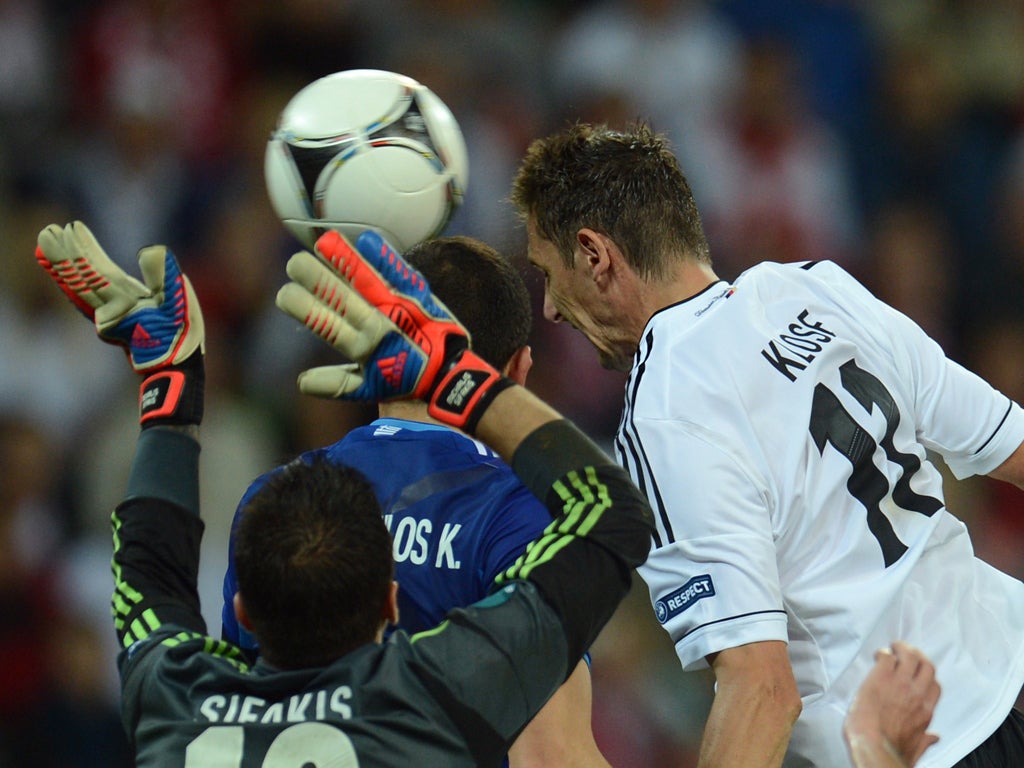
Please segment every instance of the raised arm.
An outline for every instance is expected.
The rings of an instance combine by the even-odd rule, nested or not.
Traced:
[[[129,276],[108,258],[84,223],[75,222],[63,227],[51,224],[39,234],[36,259],[83,315],[93,322],[100,340],[122,347],[133,370],[142,377],[139,398],[140,434],[124,500],[113,514],[115,588],[112,599],[115,626],[121,645],[128,647],[168,623],[205,633],[196,586],[202,524],[198,516],[198,428],[203,415],[204,329],[200,307],[187,277],[182,273],[173,254],[163,246],[149,246],[137,254],[144,283]]]
[[[507,460],[521,480],[547,506],[554,519],[545,533],[497,580],[498,584],[527,579],[537,585],[564,624],[569,653],[563,676],[568,675],[630,587],[632,569],[647,557],[653,520],[649,506],[628,475],[578,429],[526,389],[511,382],[471,351],[467,332],[431,292],[425,280],[372,231],[361,235],[354,248],[338,234],[330,231],[317,241],[316,256],[299,252],[287,263],[290,282],[279,291],[277,305],[352,361],[352,365],[316,367],[299,375],[300,390],[316,396],[375,401],[414,397],[425,401],[432,417],[481,438]]]

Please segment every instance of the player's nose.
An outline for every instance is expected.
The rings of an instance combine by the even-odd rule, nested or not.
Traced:
[[[551,297],[549,292],[545,291],[543,307],[543,314],[546,320],[556,323],[561,322],[565,319],[556,307]]]

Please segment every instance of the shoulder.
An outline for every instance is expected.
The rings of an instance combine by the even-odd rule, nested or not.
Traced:
[[[747,289],[757,286],[775,287],[782,290],[787,285],[804,287],[815,284],[840,288],[855,288],[866,290],[857,278],[837,263],[828,260],[784,263],[778,262],[762,262],[742,272],[736,280],[735,284]]]
[[[197,680],[248,674],[250,668],[243,652],[236,645],[173,625],[165,625],[144,639],[120,651],[117,661],[126,707],[143,699],[158,698],[162,699],[186,696]]]

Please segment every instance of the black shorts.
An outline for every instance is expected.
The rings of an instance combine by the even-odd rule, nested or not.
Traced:
[[[953,768],[1024,768],[1024,713],[1016,709],[1012,709],[1006,719],[990,737],[956,764]]]

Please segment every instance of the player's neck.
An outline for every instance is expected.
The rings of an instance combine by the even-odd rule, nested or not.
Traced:
[[[720,280],[709,264],[693,261],[686,261],[673,280],[653,285],[650,290],[653,302],[657,309],[689,299],[705,290],[711,285]]]
[[[441,425],[442,423],[429,416],[426,404],[420,401],[403,401],[380,403],[378,407],[378,413],[381,418],[392,418]]]

